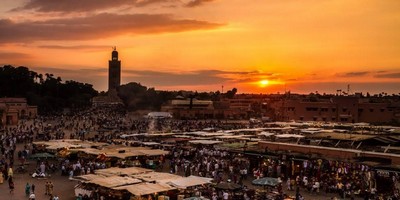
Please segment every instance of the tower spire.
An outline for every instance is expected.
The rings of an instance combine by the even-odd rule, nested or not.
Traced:
[[[114,46],[111,55],[111,59],[109,62],[109,83],[108,81],[109,86],[108,91],[115,90],[120,86],[121,75],[121,62],[122,61],[118,60],[118,51],[116,51],[116,46]]]

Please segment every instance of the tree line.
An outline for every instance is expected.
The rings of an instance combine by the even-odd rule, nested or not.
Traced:
[[[53,114],[60,113],[64,108],[79,109],[90,106],[91,104],[90,99],[98,94],[91,84],[77,82],[77,81],[70,80],[63,82],[60,77],[56,77],[52,74],[47,73],[43,75],[34,71],[29,70],[29,68],[23,66],[15,67],[10,65],[6,65],[0,68],[0,97],[19,97],[26,98],[29,105],[36,105],[40,114]]]
[[[29,105],[34,105],[38,106],[39,114],[59,114],[65,108],[69,108],[72,110],[77,110],[91,106],[91,99],[99,94],[91,84],[82,83],[72,80],[62,81],[61,78],[49,73],[41,74],[31,70],[27,67],[22,66],[16,67],[9,65],[0,66],[0,97],[19,97],[26,98]],[[120,86],[117,90],[118,95],[122,100],[128,110],[132,111],[139,110],[160,110],[162,105],[179,96],[184,99],[193,99],[218,101],[222,97],[229,98],[233,98],[237,92],[236,87],[222,95],[219,91],[213,92],[179,91],[156,91],[155,88],[148,88],[138,83],[132,82]],[[107,92],[101,92],[100,95],[107,95]]]

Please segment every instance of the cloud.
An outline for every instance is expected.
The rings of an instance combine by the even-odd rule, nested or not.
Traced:
[[[126,80],[137,82],[147,83],[151,85],[162,86],[169,86],[192,85],[208,85],[230,83],[241,83],[258,81],[267,76],[269,80],[274,80],[277,74],[271,73],[267,73],[256,71],[235,71],[213,70],[200,70],[180,73],[168,72],[163,72],[147,70],[124,70],[123,73],[127,76]]]
[[[125,79],[131,82],[138,82],[142,83],[146,85],[169,86],[190,85],[202,85],[221,84],[231,79],[224,77],[206,70],[181,73],[162,72],[146,70],[126,70],[122,73],[127,77]]]
[[[32,58],[32,56],[28,54],[16,52],[0,52],[0,60],[5,60],[5,61],[9,60],[22,59],[28,59]]]
[[[176,0],[138,0],[135,2],[135,6],[139,7],[144,6],[150,5],[152,4],[167,3],[175,3],[179,1]]]
[[[24,43],[36,41],[53,40],[91,40],[116,36],[127,34],[152,34],[172,32],[181,32],[195,30],[215,29],[223,25],[204,21],[186,19],[174,19],[171,15],[161,14],[131,14],[121,15],[106,13],[85,17],[58,19],[52,19],[44,21],[34,21],[16,22],[9,19],[0,19],[0,43]]]
[[[382,74],[378,74],[373,77],[380,78],[391,78],[400,79],[400,73],[380,73]]]
[[[357,77],[364,76],[370,74],[370,72],[366,71],[359,71],[357,72],[348,72],[340,74],[337,74],[337,76],[344,77]]]
[[[35,58],[32,55],[24,53],[16,52],[8,52],[0,51],[0,66],[7,65],[21,65],[21,63],[23,63],[30,62],[30,61]]]
[[[192,0],[185,5],[187,7],[194,7],[199,6],[205,3],[215,1],[213,0]]]
[[[75,50],[103,50],[112,47],[109,45],[78,45],[72,46],[54,45],[40,45],[36,47],[42,48],[53,49],[58,49]]]
[[[142,7],[151,5],[166,4],[171,7],[181,6],[190,7],[194,7],[199,6],[207,2],[211,2],[215,0],[189,0],[189,2],[178,0],[32,0],[21,6],[15,8],[10,11],[16,12],[29,10],[33,10],[37,12],[59,12],[63,13],[80,12],[89,12],[105,10],[113,8],[117,8],[126,6],[129,7]]]
[[[368,75],[372,75],[375,78],[400,78],[400,72],[381,71],[376,71],[372,72],[368,71],[360,71],[356,72],[349,72],[345,73],[337,74],[337,76],[342,77],[363,77]]]
[[[164,3],[176,1],[177,0],[55,0],[57,1],[51,0],[31,0],[24,5],[13,9],[10,11],[15,11],[34,10],[40,12],[88,12],[92,11],[105,10],[111,8],[126,6],[135,6],[137,7],[160,3]]]
[[[108,69],[106,68],[83,68],[79,69],[63,68],[45,67],[33,67],[32,69],[37,71],[41,73],[51,73],[58,76],[62,76],[65,74],[71,75],[75,75],[80,76],[80,75],[87,76],[87,73],[90,73],[96,76],[102,73],[108,73]]]

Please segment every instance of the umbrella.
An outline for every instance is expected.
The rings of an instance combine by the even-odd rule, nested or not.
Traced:
[[[241,188],[241,185],[235,183],[229,182],[224,182],[217,184],[215,187],[215,188],[227,190],[235,190]]]
[[[48,153],[37,153],[32,155],[29,157],[33,159],[50,158],[52,158],[56,157],[52,154]]]
[[[268,186],[274,187],[278,185],[279,184],[279,180],[277,178],[267,177],[263,177],[265,178],[256,179],[251,182],[255,185]]]

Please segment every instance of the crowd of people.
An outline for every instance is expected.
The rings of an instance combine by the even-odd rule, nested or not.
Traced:
[[[282,156],[278,158],[271,157],[250,159],[251,156],[214,147],[198,145],[191,148],[181,145],[175,145],[170,151],[167,162],[170,167],[158,169],[185,176],[193,175],[211,178],[217,183],[234,183],[241,186],[239,191],[219,190],[213,187],[199,187],[192,195],[201,195],[214,200],[219,199],[257,199],[256,194],[251,188],[251,180],[266,177],[279,178],[280,184],[274,189],[283,197],[283,188],[287,191],[296,191],[295,199],[303,199],[301,193],[324,193],[327,197],[331,194],[337,194],[343,198],[363,197],[365,199],[374,199],[379,197],[378,193],[385,193],[393,199],[399,199],[399,192],[397,186],[399,179],[395,172],[386,175],[390,187],[383,188],[379,187],[382,175],[377,172],[367,165],[340,161],[320,159],[294,159]],[[154,119],[131,117],[123,108],[106,107],[101,109],[93,108],[76,113],[56,116],[39,117],[32,121],[21,120],[17,126],[9,127],[3,130],[0,139],[1,156],[0,161],[0,182],[7,181],[12,194],[15,187],[13,177],[16,171],[24,170],[27,158],[31,155],[37,153],[37,149],[32,148],[32,141],[37,140],[66,139],[86,139],[111,143],[112,139],[119,139],[122,133],[138,133],[164,131],[172,131],[183,132],[210,128],[217,130],[245,128],[248,124],[241,122],[236,122],[213,120],[206,120],[198,121],[194,120]],[[58,171],[62,175],[70,178],[74,176],[93,173],[98,169],[109,167],[104,161],[80,158],[72,160],[65,158],[54,163],[47,160],[38,160],[35,167],[37,174],[45,174]],[[35,185],[27,183],[25,187],[26,196],[31,199],[35,199]],[[52,193],[54,185],[50,182],[45,183],[46,194],[55,200],[60,198]],[[17,144],[21,147],[17,150]]]
[[[303,159],[299,160],[289,159],[284,160],[280,159],[268,159],[252,172],[256,178],[264,176],[273,177],[277,177],[285,181],[287,190],[303,189],[305,191],[311,193],[318,193],[323,192],[327,194],[332,193],[337,193],[343,198],[349,197],[348,198],[353,199],[357,196],[362,197],[365,199],[374,199],[377,195],[377,186],[378,184],[376,171],[366,165],[362,164],[329,160],[321,159]],[[391,193],[392,196],[398,197],[397,184],[399,180],[397,176],[393,173],[391,178],[385,184],[388,186],[383,192]]]

